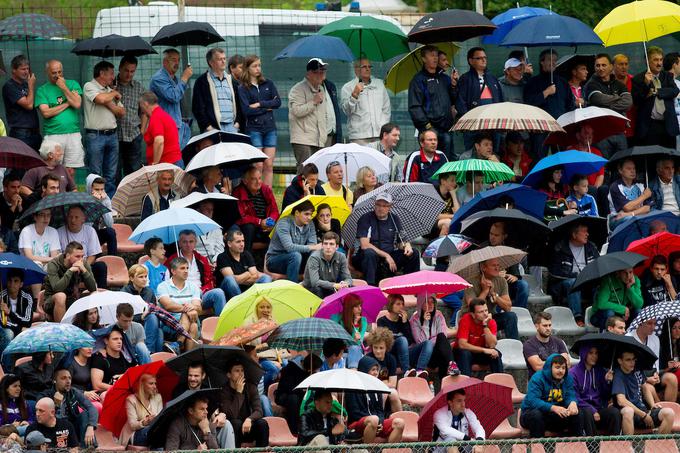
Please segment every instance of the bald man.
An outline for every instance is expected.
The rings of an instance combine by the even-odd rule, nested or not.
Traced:
[[[49,398],[42,398],[36,403],[35,410],[36,421],[27,428],[26,432],[26,436],[33,431],[39,431],[46,438],[48,450],[55,449],[68,449],[70,453],[77,453],[79,444],[77,436],[77,432],[72,423],[65,419],[56,417],[55,404],[53,400]]]

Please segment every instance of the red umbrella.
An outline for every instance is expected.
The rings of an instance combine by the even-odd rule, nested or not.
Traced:
[[[9,137],[0,137],[0,167],[4,168],[27,169],[44,166],[46,165],[37,152],[23,142],[15,138]]]
[[[465,406],[474,413],[485,431],[487,438],[499,426],[501,422],[513,413],[513,407],[511,395],[513,389],[505,386],[482,381],[475,378],[467,378],[444,388],[424,407],[418,420],[419,442],[431,442],[434,424],[433,419],[434,414],[438,409],[447,406],[447,394],[452,391],[464,388],[466,395]]]
[[[125,405],[125,401],[128,396],[134,393],[136,385],[140,377],[144,374],[150,374],[156,376],[158,390],[164,402],[169,402],[172,398],[172,392],[178,383],[179,379],[178,375],[164,364],[163,360],[150,363],[129,368],[115,383],[106,393],[99,423],[116,436],[119,436],[121,431],[127,420]]]
[[[667,258],[670,253],[674,251],[680,250],[680,235],[667,232],[660,232],[649,237],[636,240],[630,243],[626,251],[638,253],[647,257],[648,259],[644,261],[643,265],[636,267],[636,274],[642,273],[644,269],[648,268],[652,257],[658,255],[662,255]]]
[[[464,290],[471,286],[468,282],[461,277],[455,274],[447,272],[423,270],[414,273],[388,278],[380,282],[380,289],[387,294],[415,295],[424,294],[449,294]]]

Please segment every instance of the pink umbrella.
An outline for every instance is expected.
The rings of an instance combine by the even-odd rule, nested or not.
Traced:
[[[451,294],[473,286],[461,277],[453,273],[437,271],[422,270],[414,273],[394,277],[386,279],[380,282],[380,289],[384,292],[390,294],[412,295],[427,294]]]
[[[343,309],[343,300],[348,294],[353,294],[361,298],[362,302],[362,313],[367,319],[369,323],[375,322],[378,314],[388,302],[382,291],[378,288],[371,286],[360,286],[358,287],[352,287],[344,288],[324,299],[313,317],[330,319],[333,314],[341,313]]]

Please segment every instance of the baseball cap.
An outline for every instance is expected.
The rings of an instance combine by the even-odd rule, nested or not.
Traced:
[[[38,447],[46,443],[50,443],[50,440],[46,438],[40,431],[32,431],[26,436],[25,440],[27,446],[32,447]]]
[[[390,193],[384,192],[383,192],[376,196],[376,201],[384,201],[390,204],[394,203],[393,202],[393,199]]]
[[[515,58],[511,58],[505,61],[504,68],[506,70],[510,68],[514,68],[519,66],[523,64],[522,63],[519,59]]]
[[[308,61],[306,69],[306,71],[323,69],[328,67],[328,63],[322,62],[324,61],[319,58],[313,58]]]

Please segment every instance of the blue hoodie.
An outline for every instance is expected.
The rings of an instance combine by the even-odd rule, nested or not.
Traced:
[[[373,392],[365,393],[349,392],[345,394],[345,407],[348,413],[348,420],[350,424],[366,416],[373,415],[377,415],[381,424],[384,421],[385,415],[382,394]],[[375,358],[369,356],[365,356],[358,362],[358,371],[367,373],[375,366],[380,366]]]
[[[563,407],[567,407],[573,402],[577,402],[573,379],[567,372],[561,381],[556,381],[552,376],[552,366],[553,360],[560,354],[551,354],[547,359],[541,371],[534,374],[530,380],[528,386],[527,393],[521,405],[522,411],[537,409],[543,412],[550,412],[552,406],[555,405]]]

